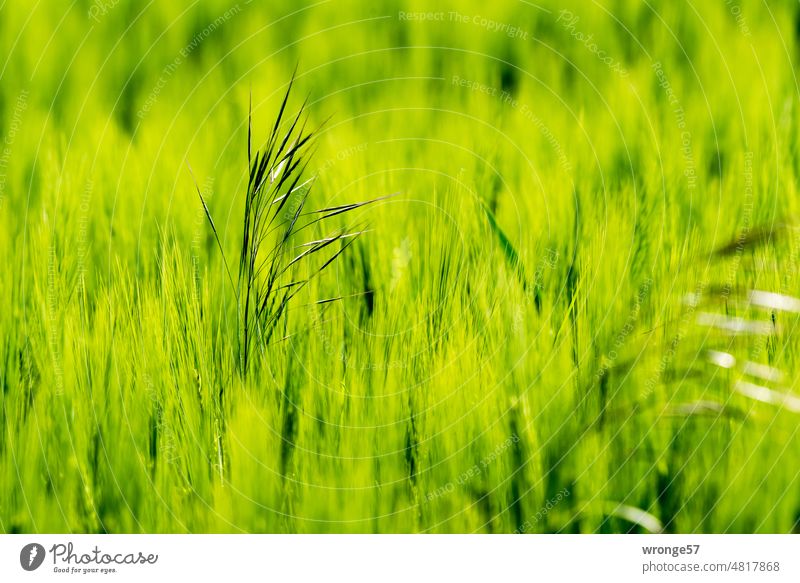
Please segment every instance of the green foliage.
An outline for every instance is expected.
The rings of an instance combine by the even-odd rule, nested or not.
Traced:
[[[0,532],[791,532],[800,518],[797,363],[798,229],[797,5],[738,1],[742,21],[726,3],[544,2],[425,2],[237,3],[220,0],[186,6],[167,2],[4,3],[0,8],[0,146],[0,407]],[[298,113],[286,87],[298,62],[293,88],[310,96]],[[439,20],[399,16],[441,10]]]

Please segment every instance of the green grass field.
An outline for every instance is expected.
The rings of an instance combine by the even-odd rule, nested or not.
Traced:
[[[800,7],[794,2],[728,1],[398,2],[151,2],[0,2],[0,428],[0,532],[140,533],[271,532],[519,532],[790,532],[800,530],[800,389],[796,389],[800,292],[798,211]],[[282,285],[306,279],[340,253],[273,316],[269,335],[257,322],[243,366],[242,295],[236,292],[248,187],[248,117],[252,98],[252,155],[267,142],[296,66],[297,72],[280,133],[307,98],[308,129],[320,128],[305,154],[306,206],[292,193],[276,220],[392,195],[282,236],[280,229],[264,236],[257,260],[278,257]],[[307,242],[352,232],[292,265]],[[222,254],[196,188],[213,219]]]

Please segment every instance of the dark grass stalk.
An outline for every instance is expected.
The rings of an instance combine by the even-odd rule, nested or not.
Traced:
[[[293,115],[288,115],[288,104],[296,76],[295,69],[264,147],[254,150],[252,135],[252,97],[248,115],[248,135],[247,142],[248,178],[242,222],[242,237],[239,253],[238,276],[235,283],[217,228],[199,187],[197,191],[224,262],[227,275],[236,298],[238,327],[238,364],[242,374],[247,374],[255,349],[264,356],[272,336],[286,312],[290,302],[308,283],[336,261],[364,231],[337,228],[325,236],[297,244],[299,234],[314,227],[324,229],[326,221],[387,197],[311,210],[307,210],[308,198],[316,177],[303,180],[316,148],[316,138],[326,122],[312,130],[308,130],[307,98]],[[303,270],[309,275],[292,278]],[[322,264],[310,264],[318,256]]]

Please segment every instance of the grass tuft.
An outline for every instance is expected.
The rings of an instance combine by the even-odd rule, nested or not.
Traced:
[[[325,123],[312,130],[306,130],[308,124],[307,97],[293,116],[287,118],[287,107],[296,77],[295,69],[270,132],[263,147],[254,151],[252,140],[252,96],[248,116],[247,158],[249,171],[242,224],[242,235],[239,257],[238,278],[235,284],[215,223],[196,180],[195,185],[207,219],[223,259],[228,276],[236,297],[239,333],[238,360],[241,372],[246,375],[255,350],[264,356],[273,335],[293,298],[312,280],[328,268],[366,231],[338,227],[322,237],[298,243],[298,234],[314,227],[323,231],[329,228],[326,221],[392,196],[388,195],[365,201],[306,210],[310,191],[315,182],[316,176],[304,179],[315,150],[315,139]],[[304,265],[317,256],[322,256],[321,265]],[[319,301],[328,302],[338,300],[334,298]]]

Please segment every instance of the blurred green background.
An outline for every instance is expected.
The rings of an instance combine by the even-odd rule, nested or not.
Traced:
[[[787,299],[756,308],[746,302],[748,289],[797,296],[798,79],[800,11],[796,2],[526,2],[136,2],[101,0],[0,4],[0,254],[0,400],[0,532],[791,532],[800,520],[795,316]],[[258,370],[246,379],[235,370],[235,310],[218,252],[186,165],[191,164],[230,257],[237,256],[247,172],[247,119],[252,98],[254,142],[265,139],[295,67],[297,74],[292,110],[308,95],[311,121],[325,124],[311,170],[318,178],[311,199],[328,206],[400,193],[356,214],[371,230],[303,295],[283,323],[286,340],[266,348]],[[767,324],[768,329],[729,331],[700,312]],[[738,364],[722,368],[708,350],[729,354]],[[712,306],[684,300],[695,291]],[[348,296],[324,307],[315,300]]]

